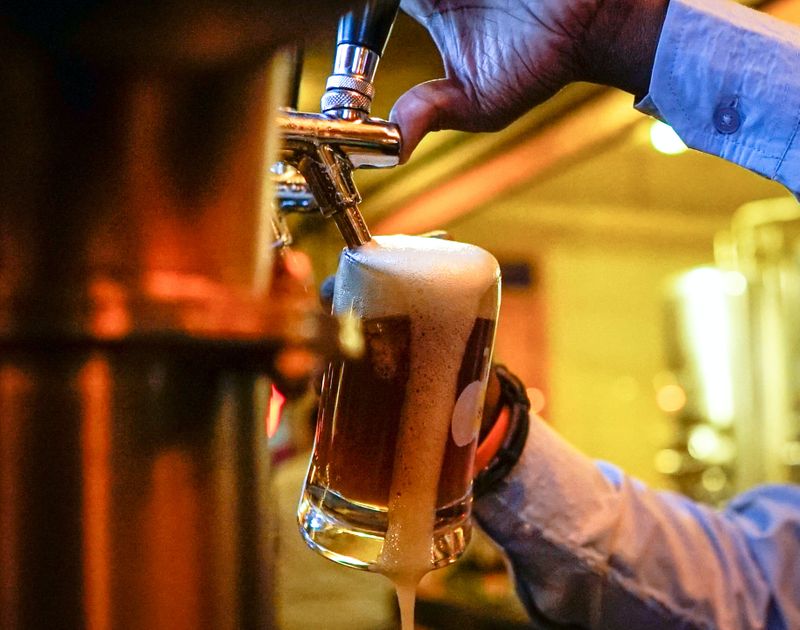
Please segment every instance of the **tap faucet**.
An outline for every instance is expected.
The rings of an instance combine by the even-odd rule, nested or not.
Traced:
[[[361,198],[353,178],[353,170],[360,168],[386,168],[398,165],[401,142],[399,128],[386,120],[370,117],[375,73],[400,4],[395,0],[369,0],[360,16],[350,12],[340,19],[333,72],[328,79],[321,103],[321,113],[309,113],[283,109],[279,114],[277,124],[283,138],[278,184],[278,205],[284,212],[317,206],[325,217],[333,218],[349,249],[358,247],[370,241],[371,235],[359,208]]]

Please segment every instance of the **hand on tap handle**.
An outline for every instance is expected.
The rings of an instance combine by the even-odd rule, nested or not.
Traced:
[[[472,131],[490,131],[502,128],[570,83],[576,81],[588,81],[612,86],[642,96],[647,92],[656,47],[668,0],[404,0],[400,7],[428,29],[442,55],[446,77],[418,85],[402,96],[395,105],[391,117],[401,128],[403,135],[402,162],[406,159],[427,132],[445,129]]]

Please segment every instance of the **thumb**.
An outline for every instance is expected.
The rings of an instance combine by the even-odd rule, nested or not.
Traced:
[[[415,148],[427,133],[444,129],[464,129],[468,112],[471,108],[471,103],[461,87],[450,79],[437,79],[420,84],[410,89],[397,100],[390,114],[390,120],[399,126],[402,136],[401,164],[406,162]]]

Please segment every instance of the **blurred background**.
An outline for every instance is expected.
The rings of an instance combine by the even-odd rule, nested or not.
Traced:
[[[488,248],[500,262],[503,272],[502,306],[495,354],[527,383],[533,408],[585,454],[612,462],[657,488],[676,490],[715,505],[756,483],[800,481],[800,344],[800,210],[796,201],[779,185],[716,158],[687,149],[668,127],[634,111],[631,96],[589,85],[574,85],[502,132],[482,135],[442,131],[425,139],[407,165],[385,171],[358,172],[364,215],[374,233],[416,233],[445,228],[457,239]],[[500,559],[480,540],[471,559],[429,578],[418,606],[421,628],[525,628]],[[387,117],[394,100],[413,84],[443,75],[438,53],[424,29],[402,14],[397,22],[377,76],[373,115]],[[333,225],[314,216],[293,218],[297,248],[309,255],[317,281],[334,272],[341,243]],[[321,34],[307,46],[299,109],[315,112],[331,64],[332,34]],[[800,2],[751,3],[786,20],[800,22]],[[286,427],[303,425],[307,412],[304,408]],[[301,627],[302,621],[286,619],[287,627]]]

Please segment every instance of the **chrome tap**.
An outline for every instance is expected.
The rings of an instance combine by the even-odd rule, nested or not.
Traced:
[[[284,141],[277,190],[279,208],[284,211],[304,210],[316,205],[325,217],[333,218],[349,248],[354,248],[371,241],[371,235],[358,207],[361,199],[353,178],[353,170],[360,168],[386,168],[398,165],[401,142],[399,127],[387,121],[369,116],[374,89],[372,85],[377,67],[399,6],[397,1],[369,0],[359,18],[351,11],[340,20],[333,74],[328,79],[321,104],[322,113],[305,113],[287,109],[281,110],[277,123]],[[289,167],[298,171],[286,176]],[[305,180],[305,189],[297,173]]]

